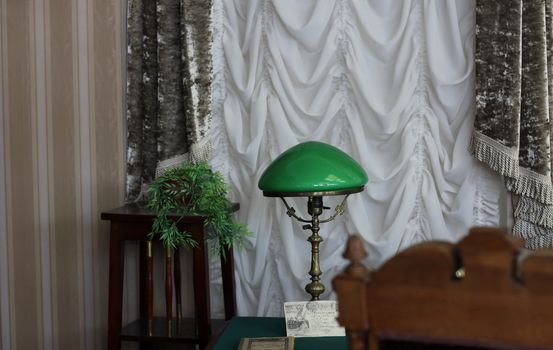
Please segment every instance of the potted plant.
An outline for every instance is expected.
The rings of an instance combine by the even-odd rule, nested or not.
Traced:
[[[156,236],[167,246],[173,248],[179,246],[194,247],[198,244],[188,232],[179,230],[176,221],[167,216],[172,215],[183,216],[190,215],[205,215],[208,235],[208,240],[213,241],[212,248],[224,256],[224,249],[237,245],[241,245],[245,237],[251,234],[245,225],[233,222],[231,215],[232,204],[228,198],[228,187],[220,173],[214,172],[206,162],[195,163],[185,162],[181,165],[168,170],[161,176],[155,179],[150,185],[148,192],[148,207],[156,213],[150,234],[152,238]]]

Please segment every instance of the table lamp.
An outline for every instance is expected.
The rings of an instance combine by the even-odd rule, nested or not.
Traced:
[[[319,261],[319,245],[323,240],[319,234],[320,224],[331,221],[338,215],[343,215],[345,208],[345,202],[349,194],[361,192],[368,180],[367,174],[355,160],[345,153],[337,148],[321,142],[309,141],[295,146],[289,149],[276,158],[266,169],[259,180],[258,186],[266,197],[280,197],[287,209],[287,215],[305,224],[302,229],[309,229],[312,233],[308,240],[311,244],[311,267],[309,273],[312,281],[304,288],[311,296],[313,300],[319,300],[319,296],[324,292],[325,288],[320,281],[321,272]],[[304,219],[296,215],[295,209],[286,202],[285,197],[307,197],[307,209],[311,219]],[[334,195],[345,195],[344,199],[331,216],[325,219],[318,219],[325,209],[331,209],[323,205],[323,196],[331,196]]]

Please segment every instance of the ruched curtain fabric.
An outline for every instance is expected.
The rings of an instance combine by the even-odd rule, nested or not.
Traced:
[[[311,140],[323,141],[342,149],[359,162],[368,173],[369,181],[364,192],[349,196],[346,215],[321,226],[321,255],[322,281],[327,287],[322,299],[332,298],[331,278],[346,265],[341,256],[349,233],[361,233],[369,249],[368,264],[375,266],[405,247],[428,239],[457,240],[473,225],[506,225],[499,204],[502,188],[499,177],[475,160],[468,151],[475,113],[474,62],[475,2],[470,0],[334,1],[306,0],[213,0],[213,89],[212,122],[209,134],[213,142],[212,165],[230,181],[233,199],[242,204],[237,218],[256,234],[248,240],[245,250],[235,251],[238,309],[241,315],[281,315],[283,301],[305,300],[309,297],[303,289],[308,280],[310,258],[309,233],[286,215],[284,206],[278,199],[264,197],[256,185],[264,169],[282,152],[300,142]],[[290,201],[302,215],[306,217],[306,199],[296,197]],[[342,198],[329,196],[325,204],[334,207]]]
[[[127,200],[133,200],[140,194],[142,186],[155,178],[156,171],[179,163],[185,160],[207,159],[210,149],[210,145],[205,136],[208,130],[210,117],[212,70],[211,45],[211,0],[128,0],[127,33],[128,48],[127,59],[127,168],[126,194]]]
[[[553,92],[553,35],[552,31],[553,7],[551,1],[519,0],[478,0],[476,14],[476,88],[477,98],[475,126],[471,147],[474,156],[505,177],[505,185],[513,196],[514,225],[513,233],[525,239],[527,248],[553,247],[553,188],[551,176],[551,128],[550,117]]]

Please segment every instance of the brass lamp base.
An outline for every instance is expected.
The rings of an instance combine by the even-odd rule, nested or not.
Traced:
[[[320,221],[319,217],[322,213],[324,209],[331,209],[328,207],[324,207],[322,195],[313,195],[308,197],[308,212],[311,216],[311,220],[307,220],[297,216],[294,208],[289,206],[284,197],[280,197],[284,203],[287,209],[287,215],[307,224],[302,227],[304,229],[310,229],[312,233],[308,240],[311,244],[311,266],[309,272],[311,282],[305,286],[306,292],[311,295],[311,301],[319,300],[319,296],[325,291],[325,286],[319,281],[322,274],[320,267],[320,253],[319,246],[323,239],[319,234],[320,224],[332,221],[338,215],[342,215],[345,210],[345,202],[350,193],[360,192],[356,189],[348,193],[340,193],[346,195],[341,204],[336,207],[333,215],[328,218]],[[328,195],[333,193],[324,193]]]

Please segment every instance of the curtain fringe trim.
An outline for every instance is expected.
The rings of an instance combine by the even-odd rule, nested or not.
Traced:
[[[533,250],[548,248],[553,248],[553,232],[550,230],[541,228],[532,223],[522,220],[517,220],[513,228],[513,235],[525,239],[525,248]]]
[[[168,159],[159,162],[156,169],[155,176],[157,178],[163,175],[167,170],[175,168],[185,162],[189,162],[196,163],[203,161],[209,161],[211,155],[212,149],[212,145],[209,137],[206,135],[201,139],[197,142],[192,145],[187,153],[178,155]]]
[[[517,195],[534,199],[544,205],[553,204],[553,188],[550,181],[546,181],[534,175],[539,175],[528,173],[520,168],[519,175],[515,178],[508,178],[504,181],[506,186],[509,191]]]
[[[553,206],[544,204],[537,201],[531,198],[521,197],[516,205],[514,214],[515,218],[525,220],[543,227],[548,228],[553,228]]]
[[[155,177],[157,178],[163,175],[166,171],[177,167],[184,162],[189,161],[189,155],[190,154],[186,153],[185,154],[181,154],[165,160],[158,162],[158,164],[156,168]]]
[[[474,131],[469,144],[469,152],[478,160],[484,163],[493,170],[504,176],[512,178],[516,178],[518,174],[518,159],[517,151],[507,147],[479,132]]]
[[[190,161],[194,163],[205,162],[209,161],[211,155],[212,149],[212,143],[208,134],[206,135],[191,146],[189,154]]]
[[[516,149],[507,147],[502,144],[479,132],[474,131],[469,146],[470,153],[478,160],[484,163],[493,170],[501,175],[505,176],[505,185],[508,191],[513,193],[521,197],[515,208],[514,216],[517,222],[523,221],[527,224],[518,227],[524,227],[522,233],[531,235],[526,238],[535,236],[537,230],[544,229],[553,229],[553,187],[550,177],[540,174],[528,169],[518,166],[518,157]],[[540,226],[530,230],[532,224]]]

